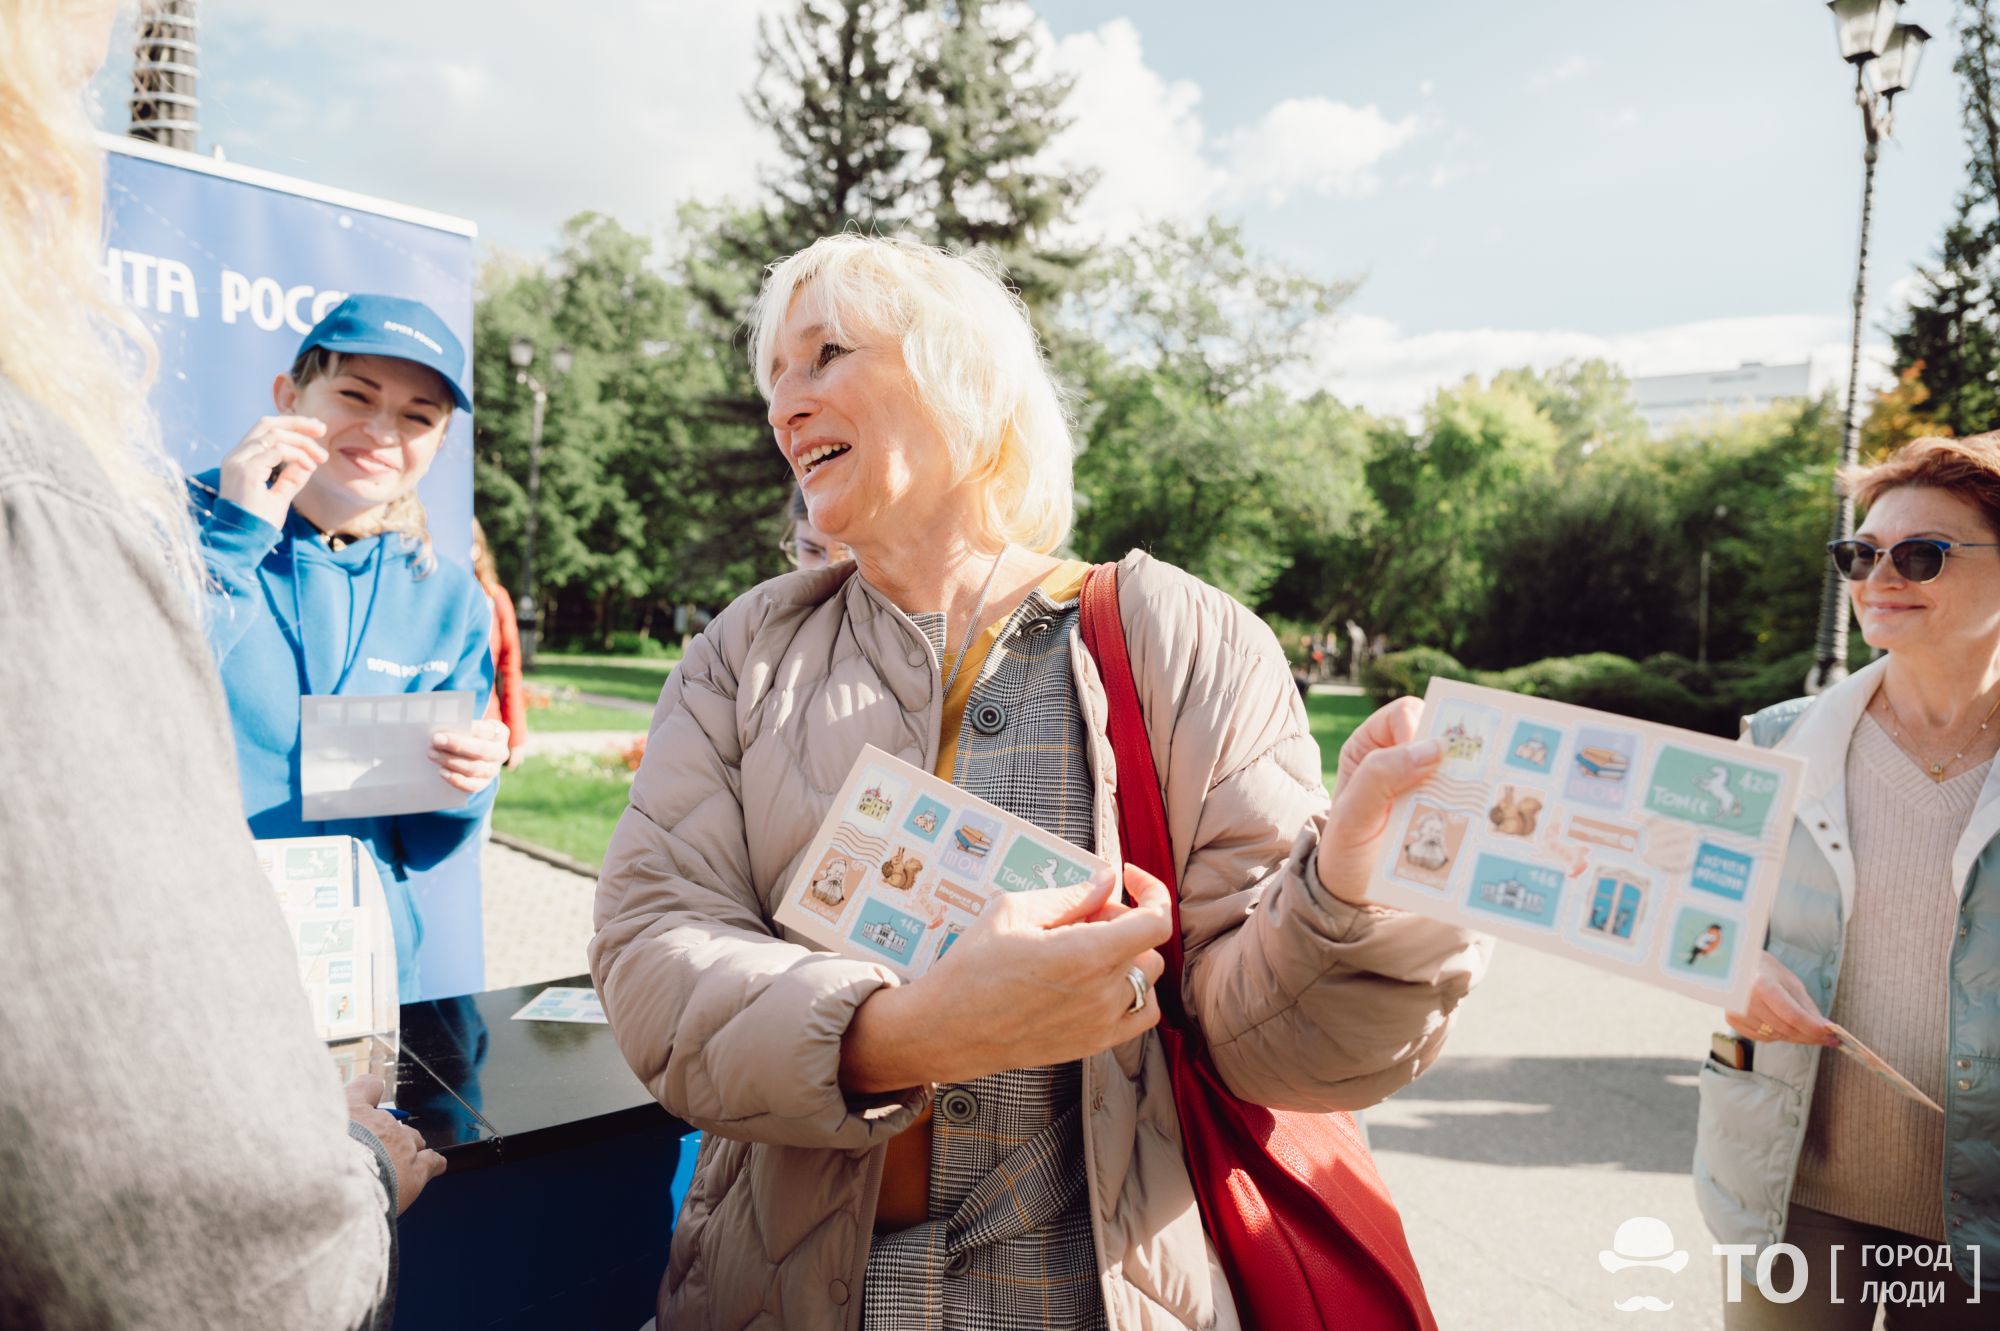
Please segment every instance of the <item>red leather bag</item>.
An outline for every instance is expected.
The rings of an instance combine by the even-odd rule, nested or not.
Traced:
[[[1227,1275],[1243,1325],[1252,1329],[1335,1328],[1352,1331],[1437,1331],[1398,1213],[1351,1115],[1274,1110],[1236,1098],[1218,1074],[1200,1031],[1188,1017],[1179,990],[1183,953],[1176,877],[1164,806],[1120,620],[1115,565],[1093,568],[1081,594],[1081,632],[1109,697],[1109,735],[1120,776],[1117,801],[1124,859],[1163,880],[1174,903],[1173,933],[1164,948],[1165,970],[1155,990],[1163,1017],[1156,1031],[1164,1049],[1188,1165],[1204,1226]]]

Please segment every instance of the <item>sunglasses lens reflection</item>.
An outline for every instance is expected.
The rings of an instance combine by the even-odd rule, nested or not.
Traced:
[[[1898,543],[1890,552],[1896,569],[1907,579],[1914,582],[1927,582],[1937,577],[1941,570],[1944,553],[1939,547],[1928,542],[1912,540]]]

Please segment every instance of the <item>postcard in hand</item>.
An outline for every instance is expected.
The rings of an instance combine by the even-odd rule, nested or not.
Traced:
[[[1107,862],[872,746],[860,755],[776,910],[776,922],[836,952],[886,965],[906,978],[915,978],[934,965],[1002,893],[1072,886],[1115,872]]]
[[[1445,742],[1445,760],[1434,778],[1397,801],[1369,895],[1377,901],[1465,925],[1736,1010],[1747,998],[1782,864],[1803,764],[1793,755],[1746,747],[1712,736],[1451,681],[1433,680],[1427,694],[1423,734]]]

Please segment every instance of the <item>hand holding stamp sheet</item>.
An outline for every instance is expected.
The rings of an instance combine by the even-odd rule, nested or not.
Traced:
[[[470,796],[441,779],[440,770],[428,757],[433,735],[441,731],[462,735],[471,734],[474,696],[470,691],[443,690],[396,695],[307,695],[301,701],[301,771],[302,817],[310,822],[438,811],[462,806]]]
[[[1803,766],[1799,758],[1680,729],[1436,678],[1427,691],[1421,736],[1441,739],[1446,753],[1435,777],[1396,802],[1369,895],[1372,899],[1536,947],[1733,1010],[1746,1005],[1787,845]]]
[[[908,980],[933,966],[1002,893],[1072,886],[1115,873],[1110,863],[870,745],[857,759],[775,912],[776,922],[837,952],[888,966]]]

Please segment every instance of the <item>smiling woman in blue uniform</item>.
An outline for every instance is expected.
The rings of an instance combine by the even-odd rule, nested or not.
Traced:
[[[441,780],[471,796],[461,808],[327,823],[303,820],[300,783],[300,705],[304,695],[395,695],[442,690],[470,690],[482,712],[493,681],[489,602],[468,570],[435,559],[416,488],[435,457],[453,409],[468,410],[462,345],[428,306],[387,296],[356,295],[342,302],[305,337],[292,368],[273,382],[274,415],[261,418],[221,465],[190,482],[211,589],[210,639],[228,693],[248,820],[259,838],[346,833],[365,843],[381,870],[397,942],[399,991],[406,999],[418,993],[416,953],[423,932],[406,874],[434,866],[475,833],[507,750],[504,726],[482,719],[471,736],[437,735],[430,754]]]

